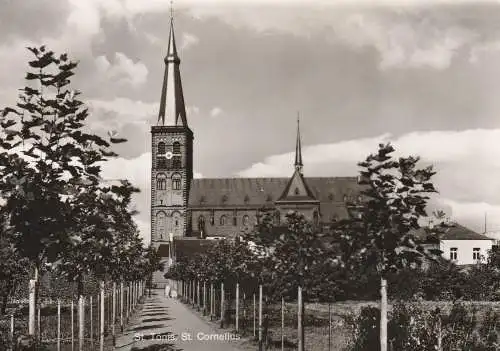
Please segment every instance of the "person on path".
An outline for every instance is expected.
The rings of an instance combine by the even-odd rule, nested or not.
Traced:
[[[172,297],[170,295],[170,287],[168,283],[167,283],[165,287],[165,297],[170,297],[168,298]]]

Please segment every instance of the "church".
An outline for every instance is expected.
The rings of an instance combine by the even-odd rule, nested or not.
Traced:
[[[178,242],[196,239],[230,238],[252,228],[257,221],[262,210],[273,211],[275,225],[284,224],[286,213],[291,210],[299,211],[319,229],[331,222],[346,217],[351,206],[355,207],[361,200],[358,177],[304,177],[300,129],[298,120],[295,150],[294,171],[289,178],[234,178],[193,179],[193,142],[195,134],[190,128],[188,123],[180,72],[180,63],[175,40],[173,20],[171,17],[167,55],[164,60],[165,68],[157,125],[151,127],[152,141],[151,188],[151,242],[159,251],[162,256],[169,256],[170,241]],[[155,275],[155,281],[161,280],[160,275]]]

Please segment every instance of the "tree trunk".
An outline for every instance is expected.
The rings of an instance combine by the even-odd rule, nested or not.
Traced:
[[[388,307],[387,300],[387,280],[382,277],[381,280],[381,287],[380,291],[381,295],[380,310],[381,315],[380,316],[380,351],[387,351],[387,316],[388,310],[387,312]]]
[[[303,294],[303,290],[301,286],[299,286],[298,289],[298,343],[298,351],[304,351],[304,311]]]
[[[79,339],[79,351],[83,351],[84,349],[84,337],[85,315],[84,304],[83,287],[83,283],[81,279],[79,279],[78,284],[78,294],[79,298],[78,305],[79,327],[79,333],[78,337]]]

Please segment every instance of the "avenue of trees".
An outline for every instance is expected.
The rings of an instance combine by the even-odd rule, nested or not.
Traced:
[[[332,224],[330,231],[318,231],[300,213],[291,211],[287,215],[287,228],[275,228],[272,211],[265,213],[250,233],[244,233],[233,241],[219,241],[206,251],[187,258],[181,256],[165,276],[175,279],[187,281],[198,281],[217,284],[224,282],[224,287],[232,291],[236,283],[248,294],[255,293],[261,284],[267,304],[279,303],[282,297],[287,301],[296,301],[300,290],[305,301],[331,302],[345,300],[381,300],[378,314],[380,333],[376,338],[381,350],[387,350],[388,302],[388,296],[394,300],[411,300],[419,297],[428,300],[495,299],[500,285],[498,250],[493,251],[488,264],[473,267],[466,273],[453,264],[440,258],[440,251],[425,246],[426,241],[415,235],[427,214],[425,210],[430,194],[437,192],[432,183],[433,167],[418,168],[419,157],[394,157],[394,147],[387,145],[379,145],[378,151],[360,162],[363,203],[352,210],[349,217]],[[444,220],[432,229],[427,228],[428,234],[437,238],[450,226]],[[373,348],[373,342],[366,344]]]
[[[80,98],[80,93],[72,88],[70,80],[79,64],[69,59],[67,54],[56,54],[42,46],[28,48],[33,56],[25,77],[27,84],[20,90],[17,105],[0,109],[0,285],[1,311],[5,312],[8,298],[20,284],[25,284],[26,276],[38,283],[44,271],[63,278],[77,286],[78,295],[84,294],[84,284],[87,277],[102,281],[126,282],[143,280],[160,267],[159,259],[153,249],[145,247],[133,219],[134,212],[131,208],[132,195],[139,191],[128,180],[104,180],[101,170],[102,165],[118,155],[111,150],[112,145],[127,141],[111,133],[107,139],[92,133],[86,122],[90,112]]]

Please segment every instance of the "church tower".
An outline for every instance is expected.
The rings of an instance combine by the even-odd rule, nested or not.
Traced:
[[[190,183],[193,177],[193,133],[189,127],[187,121],[179,66],[180,62],[175,41],[173,18],[171,14],[170,23],[170,31],[167,54],[164,60],[165,68],[157,125],[151,127],[152,141],[151,194],[151,243],[156,247],[169,242],[170,233],[175,237],[184,237],[189,230],[189,224],[187,206]]]

